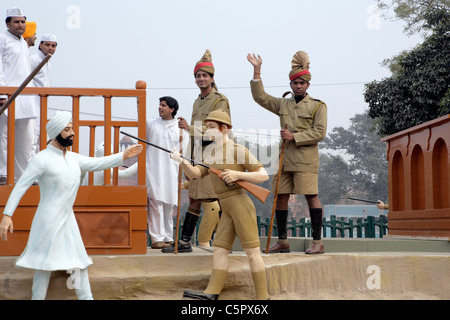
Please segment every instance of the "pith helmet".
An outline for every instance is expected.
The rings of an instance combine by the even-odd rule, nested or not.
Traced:
[[[208,116],[202,121],[206,122],[207,121],[213,121],[225,124],[230,128],[232,127],[231,121],[230,117],[227,112],[226,113],[223,109],[219,109],[214,111],[208,114]]]

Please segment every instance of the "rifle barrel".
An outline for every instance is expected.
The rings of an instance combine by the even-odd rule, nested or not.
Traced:
[[[234,182],[246,190],[251,193],[261,201],[264,203],[270,191],[263,188],[254,184],[241,180]],[[119,132],[123,134],[154,147],[166,152],[173,153],[169,150],[134,136],[122,131]],[[193,160],[183,156],[181,156],[182,158],[209,169],[214,173],[218,175],[221,171],[212,167],[206,165]],[[225,181],[223,182],[230,187]]]
[[[137,140],[142,142],[159,149],[168,153],[172,153],[173,152],[169,150],[160,146],[153,144],[145,140],[132,135],[123,131],[120,131],[120,134],[121,133]],[[181,155],[182,158],[191,162],[195,164],[200,165],[208,169],[210,168],[210,167],[204,164],[191,159],[183,156]]]
[[[350,197],[348,197],[348,199],[357,201],[371,203],[376,204],[380,203],[378,201],[368,200],[356,198]]]

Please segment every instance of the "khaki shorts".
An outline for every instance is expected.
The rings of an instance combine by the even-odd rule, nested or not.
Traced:
[[[212,202],[202,202],[202,206],[204,211],[201,222],[199,228],[197,239],[200,242],[209,242],[211,239],[213,234],[217,227],[219,223],[219,215],[220,207],[218,201]]]
[[[280,178],[279,186],[278,190],[278,194],[290,194],[313,195],[318,195],[318,174],[314,173],[307,172],[289,171],[282,171]],[[274,194],[276,187],[277,173],[273,176],[272,185],[272,191]]]
[[[237,235],[243,248],[253,248],[261,246],[258,233],[256,213],[252,200],[244,193],[240,194],[234,195],[224,199],[219,199],[222,213],[213,244],[215,246],[230,250]]]

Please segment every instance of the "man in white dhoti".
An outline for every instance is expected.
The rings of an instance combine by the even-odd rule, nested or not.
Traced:
[[[57,40],[55,35],[51,34],[44,34],[41,38],[38,51],[30,57],[31,70],[34,70],[48,54],[54,55],[57,45]],[[51,61],[48,61],[38,72],[33,79],[33,83],[35,87],[51,87],[50,69],[51,71]],[[35,104],[36,108],[36,117],[34,121],[33,130],[34,137],[33,142],[33,154],[39,152],[40,132],[40,97],[37,95]]]
[[[17,8],[7,9],[6,27],[9,29],[0,34],[0,87],[5,86],[20,86],[31,72],[29,60],[29,52],[27,43],[22,36],[25,30],[25,24],[26,18],[21,9]],[[20,95],[15,100],[15,157],[14,164],[15,180],[18,180],[27,166],[32,154],[33,130],[33,126],[32,119],[36,118],[36,110],[34,97],[29,95]],[[0,117],[0,184],[4,184],[6,180],[7,148],[7,129],[8,109]],[[7,101],[7,96],[0,94],[0,107]],[[29,86],[33,86],[30,82]]]
[[[148,227],[153,249],[159,249],[170,246],[173,241],[173,219],[172,214],[178,202],[178,194],[177,185],[179,169],[178,163],[174,164],[170,159],[167,153],[151,146],[147,146],[147,152],[146,156],[147,166],[148,206]],[[147,132],[146,136],[147,140],[169,150],[179,149],[180,129],[183,135],[183,150],[187,149],[189,138],[187,131],[178,128],[177,120],[174,118],[179,107],[177,101],[171,97],[160,97],[159,113],[159,117],[147,121]]]
[[[80,155],[66,150],[72,143],[74,134],[71,113],[66,111],[60,111],[48,122],[46,128],[51,142],[48,147],[33,157],[24,173],[16,184],[7,202],[0,225],[1,240],[7,241],[7,232],[13,233],[12,216],[22,197],[30,186],[37,180],[40,188],[40,201],[34,216],[26,248],[16,261],[15,266],[34,269],[32,292],[32,299],[45,299],[50,278],[51,272],[58,270],[79,270],[76,274],[79,286],[75,288],[78,299],[92,299],[87,269],[92,262],[85,249],[73,210],[73,206],[80,183],[80,170],[92,171],[103,170],[122,165],[124,160],[140,153],[143,149],[143,145],[134,145],[127,148],[124,152],[105,157],[95,158]]]

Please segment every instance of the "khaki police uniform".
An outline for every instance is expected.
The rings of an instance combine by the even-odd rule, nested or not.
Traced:
[[[260,246],[256,217],[256,211],[250,197],[247,195],[246,190],[237,185],[227,186],[221,178],[214,174],[210,173],[208,169],[203,167],[199,166],[202,177],[210,176],[214,190],[218,197],[222,212],[221,219],[216,234],[213,245],[231,250],[236,234],[239,238],[243,248],[252,248]],[[228,169],[238,171],[255,171],[263,165],[245,147],[234,143],[232,140],[228,140],[223,146],[212,149],[211,155],[205,159],[205,163],[220,170]]]
[[[191,120],[191,124],[189,127],[191,146],[191,158],[199,162],[203,162],[203,152],[207,144],[201,140],[206,129],[203,120],[207,117],[209,113],[215,110],[222,109],[230,115],[230,109],[228,99],[222,94],[213,89],[208,96],[202,99],[200,95],[194,102]],[[191,180],[189,184],[189,198],[196,199],[202,200],[207,199],[217,199],[217,195],[215,194],[209,177]]]
[[[280,126],[284,129],[287,123],[287,129],[293,133],[294,141],[286,141],[283,164],[280,179],[280,183],[278,191],[279,194],[294,194],[313,195],[318,194],[318,186],[319,152],[318,143],[325,138],[327,123],[327,108],[326,104],[319,100],[311,97],[307,94],[302,101],[296,103],[294,97],[288,98],[279,98],[271,96],[264,91],[262,80],[252,80],[250,83],[253,97],[256,102],[264,108],[280,117]],[[273,178],[273,183],[272,188],[274,191],[278,172]]]

